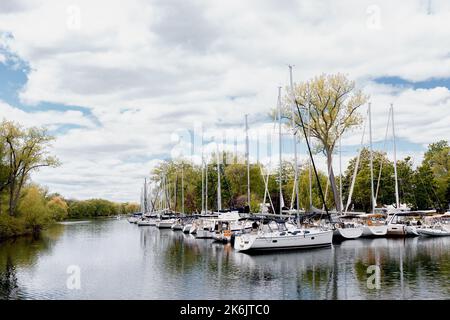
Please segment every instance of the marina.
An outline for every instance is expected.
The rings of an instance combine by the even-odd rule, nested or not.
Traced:
[[[108,306],[93,307],[106,318],[106,311],[127,316],[139,312],[171,319],[190,317],[225,318],[276,318],[303,317],[306,310],[322,317],[327,310],[334,319],[338,315],[365,317],[366,312],[403,319],[420,309],[437,314],[450,298],[450,53],[450,1],[418,0],[406,4],[389,1],[206,1],[84,0],[58,1],[0,0],[0,300],[119,300]],[[2,314],[53,314],[33,308],[20,308],[10,301]],[[141,300],[142,305],[126,306],[122,300]],[[86,308],[68,306],[64,309],[84,313]],[[416,300],[440,300],[421,305]],[[390,304],[400,316],[387,310]]]

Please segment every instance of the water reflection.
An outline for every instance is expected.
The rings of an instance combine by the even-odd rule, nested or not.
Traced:
[[[0,299],[20,299],[22,295],[21,289],[18,283],[17,273],[19,268],[32,268],[37,262],[40,255],[51,250],[53,244],[62,234],[64,230],[64,225],[55,225],[40,236],[28,236],[6,241],[0,243]]]
[[[211,240],[195,239],[192,235],[151,227],[138,227],[123,221],[97,221],[83,224],[66,225],[64,232],[44,235],[42,239],[33,242],[4,244],[0,245],[1,281],[0,298],[39,298],[43,296],[64,299],[238,299],[407,299],[448,298],[450,291],[450,264],[449,256],[450,238],[428,239],[423,238],[403,239],[359,239],[340,243],[328,248],[251,255],[235,252],[230,245],[217,244]],[[83,289],[75,292],[64,288],[64,266],[75,262],[83,268]],[[368,268],[374,265],[380,266],[380,290],[367,288]],[[31,278],[29,270],[35,270]],[[56,280],[54,274],[61,274]]]

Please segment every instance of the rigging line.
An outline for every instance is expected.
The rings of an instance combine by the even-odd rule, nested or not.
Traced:
[[[383,147],[383,149],[381,150],[385,151],[386,150],[387,138],[390,124],[391,116],[392,109],[390,107],[388,115],[388,119],[385,133],[385,137]],[[379,173],[377,182],[377,186],[375,196],[375,202],[376,202],[378,197],[380,184],[381,177],[383,164],[383,158],[381,158],[380,165]]]
[[[310,147],[309,140],[307,137],[307,133],[304,125],[303,118],[301,115],[300,109],[297,100],[295,100],[296,105],[298,114],[299,116],[305,137],[308,149],[311,161],[319,188],[319,192],[324,205],[327,216],[330,222],[331,222],[331,217],[328,211],[328,209],[325,200],[322,188],[317,171]]]
[[[275,211],[273,203],[271,198],[270,193],[268,189],[268,183],[270,174],[268,170],[267,175],[266,179],[264,176],[265,176],[263,171],[262,166],[260,166],[261,174],[262,174],[265,186],[265,190],[264,199],[263,203],[265,204],[266,199],[266,195],[268,196],[269,200],[272,210],[273,213],[275,213]]]
[[[359,166],[361,154],[363,147],[365,133],[367,122],[367,118],[364,122],[363,130],[361,139],[360,148],[355,165],[355,166],[350,187],[350,189],[345,210],[345,213],[347,213],[352,200],[352,197],[355,184]]]

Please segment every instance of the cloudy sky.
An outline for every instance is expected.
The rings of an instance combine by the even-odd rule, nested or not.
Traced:
[[[224,1],[132,0],[128,1],[2,0],[0,4],[0,117],[18,121],[27,126],[46,126],[56,138],[51,151],[64,163],[58,169],[44,169],[34,175],[34,180],[67,197],[81,198],[102,197],[114,200],[138,200],[142,179],[160,159],[169,158],[187,134],[202,126],[206,131],[243,133],[244,114],[248,113],[250,128],[273,127],[266,114],[276,105],[278,86],[287,86],[289,79],[287,64],[294,64],[294,81],[304,81],[317,74],[341,72],[356,81],[358,87],[370,94],[373,110],[373,135],[377,145],[382,147],[389,104],[394,103],[399,157],[409,154],[418,164],[428,143],[450,138],[450,5],[448,0],[368,1],[361,0],[325,1]],[[344,137],[343,162],[355,154],[361,135],[358,130]]]

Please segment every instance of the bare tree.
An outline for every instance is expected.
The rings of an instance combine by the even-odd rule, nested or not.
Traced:
[[[345,75],[341,74],[327,75],[323,74],[306,82],[300,83],[295,85],[293,94],[289,88],[285,100],[283,115],[287,118],[292,119],[292,114],[291,109],[293,104],[298,104],[298,109],[302,114],[304,120],[310,120],[303,123],[306,130],[310,132],[311,137],[316,139],[319,143],[316,152],[323,152],[327,158],[328,170],[328,174],[334,198],[336,209],[341,212],[341,202],[332,165],[332,157],[336,144],[345,131],[353,127],[358,126],[362,121],[362,117],[356,110],[368,101],[368,97],[360,90],[355,89],[355,82],[348,79]],[[294,127],[302,129],[298,112],[294,115]],[[293,125],[291,120],[288,125]]]

